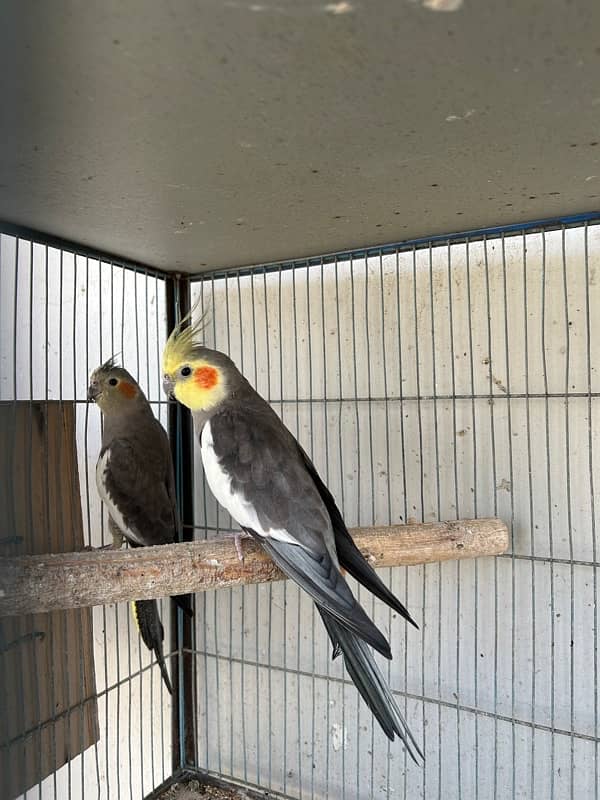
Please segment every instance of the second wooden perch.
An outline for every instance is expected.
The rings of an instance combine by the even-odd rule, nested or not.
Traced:
[[[250,540],[243,540],[244,562],[240,563],[232,539],[215,538],[211,540],[135,549],[54,554],[0,559],[0,617],[119,602],[134,599],[149,599],[238,585],[280,580],[286,578],[258,545]],[[505,552],[508,546],[508,529],[500,519],[477,519],[458,521],[352,529],[350,534],[373,567],[389,567],[495,555]]]

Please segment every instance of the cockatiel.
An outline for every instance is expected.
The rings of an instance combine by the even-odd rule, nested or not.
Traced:
[[[175,541],[178,527],[174,475],[169,442],[165,431],[154,415],[146,397],[133,377],[110,359],[92,373],[88,390],[88,399],[96,402],[103,414],[102,446],[96,468],[97,489],[109,512],[109,524],[113,537],[113,547],[120,547],[124,536],[132,547],[167,544]],[[172,688],[163,653],[164,632],[156,600],[137,600],[132,603],[134,617],[143,640],[147,647],[155,653],[166,687],[172,694]]]
[[[225,354],[205,347],[198,341],[203,321],[184,328],[185,320],[171,333],[163,353],[163,388],[192,411],[206,478],[215,497],[245,532],[257,540],[280,568],[313,598],[333,645],[333,659],[342,653],[347,670],[363,698],[390,739],[398,735],[415,761],[423,755],[400,712],[392,693],[377,666],[369,645],[389,659],[392,654],[388,642],[355,599],[342,573],[343,568],[416,627],[407,610],[383,583],[354,544],[333,498],[305,452],[271,407],[251,386]]]

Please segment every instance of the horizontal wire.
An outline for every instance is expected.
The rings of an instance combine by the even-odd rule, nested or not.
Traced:
[[[33,736],[46,727],[54,726],[59,719],[68,718],[75,710],[80,709],[106,696],[110,695],[111,692],[120,690],[127,685],[132,683],[135,678],[140,677],[145,673],[156,667],[158,668],[158,662],[153,662],[132,673],[128,673],[125,677],[113,683],[104,689],[96,692],[92,695],[74,702],[70,701],[69,707],[62,711],[53,714],[52,718],[38,723],[24,732],[15,737],[0,744],[0,751],[9,749],[14,745],[24,741]],[[178,654],[178,651],[173,651],[163,654],[164,660],[168,663],[169,659]]]
[[[600,736],[595,736],[574,730],[564,729],[501,714],[454,701],[448,701],[426,695],[392,689],[392,694],[401,698],[406,698],[436,706],[442,706],[454,711],[459,710],[467,713],[516,724],[534,729],[596,743],[600,743]],[[336,683],[350,688],[354,686],[353,682],[344,678],[317,672],[312,672],[287,665],[281,666],[271,663],[264,663],[248,658],[224,657],[208,651],[190,650],[184,650],[192,654],[210,658],[219,661],[231,661],[240,665],[251,666],[256,668],[297,675],[298,677],[315,678]]]

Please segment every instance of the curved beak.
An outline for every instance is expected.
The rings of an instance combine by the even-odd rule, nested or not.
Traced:
[[[162,381],[163,390],[169,399],[175,399],[174,392],[174,382],[170,376],[164,373],[163,378],[163,383]]]
[[[97,381],[92,381],[88,387],[87,398],[89,402],[95,402],[97,398],[100,393],[100,388]]]

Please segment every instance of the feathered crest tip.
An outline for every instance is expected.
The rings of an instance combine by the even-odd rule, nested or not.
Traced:
[[[188,313],[184,316],[170,334],[165,347],[165,356],[172,357],[176,356],[183,357],[188,354],[192,348],[203,344],[203,339],[202,335],[210,320],[210,307],[204,309],[196,321],[192,321],[197,311],[201,301],[201,296],[195,302]]]
[[[117,360],[122,353],[118,352],[109,357],[101,366],[99,370],[106,371],[118,366]]]

